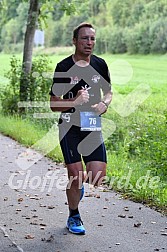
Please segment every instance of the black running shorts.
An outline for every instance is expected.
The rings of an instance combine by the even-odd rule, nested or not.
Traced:
[[[75,163],[81,161],[81,157],[86,165],[87,162],[94,161],[101,161],[107,163],[105,146],[103,140],[101,131],[80,131],[80,127],[74,125],[69,129],[60,125],[59,126],[59,136],[60,144],[64,158],[66,164],[70,164]]]

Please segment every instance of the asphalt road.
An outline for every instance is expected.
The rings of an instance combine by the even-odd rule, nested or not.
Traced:
[[[43,157],[27,169],[26,164],[24,167],[24,162],[33,162],[33,158],[39,154],[32,150],[30,154],[27,149],[10,138],[1,135],[0,154],[1,161],[0,184],[1,193],[0,214],[0,252],[16,252],[20,251],[25,252],[90,252],[140,252],[167,251],[167,218],[160,213],[153,210],[140,204],[124,199],[118,194],[112,191],[108,191],[103,187],[97,189],[91,188],[85,184],[86,190],[85,196],[80,204],[80,210],[86,231],[86,235],[82,236],[72,235],[66,228],[66,221],[68,214],[68,206],[66,202],[65,188],[67,180],[66,171],[62,164],[57,164],[45,157]]]

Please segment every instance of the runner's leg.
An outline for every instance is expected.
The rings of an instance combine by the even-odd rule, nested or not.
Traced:
[[[79,204],[81,193],[81,191],[82,183],[84,179],[83,166],[81,161],[71,164],[67,164],[67,166],[69,182],[67,186],[66,192],[69,206],[70,209],[77,209]]]
[[[95,186],[99,186],[103,181],[105,176],[106,176],[106,162],[98,161],[89,161],[91,162],[87,162],[86,167],[87,176],[87,181]]]

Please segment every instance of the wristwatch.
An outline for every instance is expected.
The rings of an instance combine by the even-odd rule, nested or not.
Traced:
[[[103,100],[100,102],[104,103],[107,108],[108,108],[108,104],[104,101]]]

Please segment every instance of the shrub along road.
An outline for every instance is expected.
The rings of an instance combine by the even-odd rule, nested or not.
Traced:
[[[0,216],[0,252],[15,252],[19,251],[26,252],[71,252],[69,251],[78,252],[102,252],[142,252],[167,251],[166,241],[167,231],[167,218],[161,214],[141,204],[124,199],[118,194],[103,187],[95,189],[85,184],[86,190],[85,196],[80,204],[81,215],[86,229],[86,235],[82,236],[77,236],[69,233],[65,226],[68,213],[68,207],[66,201],[65,190],[65,186],[67,182],[66,170],[62,164],[57,164],[47,158],[44,157],[26,170],[24,164],[25,159],[32,163],[33,158],[37,157],[38,153],[32,150],[31,155],[28,153],[28,149],[20,145],[12,139],[1,135],[1,142],[0,146],[1,158],[1,166],[0,185],[1,193]]]

